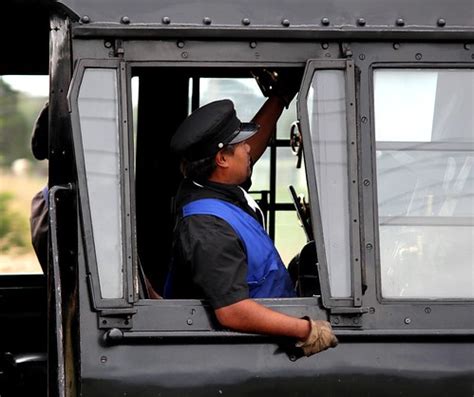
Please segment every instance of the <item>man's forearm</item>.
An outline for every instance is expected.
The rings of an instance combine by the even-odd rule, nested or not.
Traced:
[[[243,332],[266,334],[293,337],[299,340],[305,340],[309,335],[311,328],[309,321],[289,316],[270,309],[250,299],[247,299],[216,310],[215,312],[218,320],[224,327]]]
[[[254,117],[252,121],[260,125],[260,129],[258,133],[253,136],[249,139],[247,141],[251,148],[250,152],[252,160],[254,163],[261,157],[267,146],[268,142],[274,131],[276,123],[282,112],[285,104],[283,100],[276,96],[268,98],[267,100]]]

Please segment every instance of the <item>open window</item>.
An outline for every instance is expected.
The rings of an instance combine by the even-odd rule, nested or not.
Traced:
[[[360,307],[362,303],[362,289],[360,257],[358,190],[357,138],[355,124],[355,96],[354,67],[351,60],[339,60],[337,61],[309,61],[307,65],[298,99],[298,111],[303,135],[311,205],[311,210],[321,281],[321,293],[325,307]]]
[[[69,97],[72,116],[74,142],[78,173],[78,191],[81,204],[82,234],[85,245],[85,257],[95,303],[98,307],[116,306],[125,305],[133,300],[132,265],[132,243],[127,236],[131,236],[130,185],[129,175],[131,162],[128,147],[127,107],[123,106],[127,99],[125,73],[125,66],[115,61],[83,61],[77,65]]]

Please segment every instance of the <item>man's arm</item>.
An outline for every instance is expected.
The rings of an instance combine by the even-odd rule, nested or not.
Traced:
[[[260,125],[260,129],[257,133],[247,140],[247,142],[250,146],[250,152],[253,163],[257,162],[264,152],[273,133],[277,122],[282,112],[286,102],[281,98],[277,96],[273,96],[268,98],[252,120],[254,122]]]
[[[297,347],[301,348],[307,357],[330,348],[337,346],[338,341],[332,330],[330,323],[322,320],[312,320],[307,317],[303,319],[289,316],[272,310],[250,299],[246,299],[215,310],[216,317],[223,326],[237,331],[291,337],[298,339]]]
[[[293,337],[301,341],[306,340],[310,333],[311,329],[310,322],[304,319],[289,316],[270,309],[258,303],[251,299],[246,299],[236,303],[214,310],[220,324],[225,327],[238,331],[244,332]]]

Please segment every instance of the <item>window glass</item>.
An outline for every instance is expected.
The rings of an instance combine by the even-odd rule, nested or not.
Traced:
[[[8,75],[0,77],[0,228],[0,274],[43,273],[31,244],[30,224],[31,200],[47,183],[47,175],[48,171],[47,160],[39,161],[34,158],[31,151],[31,135],[35,120],[48,98],[49,86],[49,77],[45,76]]]
[[[96,257],[100,280],[101,294],[103,298],[119,298],[123,297],[122,264],[122,250],[123,244],[122,237],[120,159],[119,141],[117,79],[116,70],[98,69],[90,68],[85,71],[79,94],[78,102],[88,190]]]
[[[288,266],[292,258],[301,251],[306,242],[306,236],[295,212],[293,211],[278,211],[276,214],[276,223],[275,244],[285,265]]]
[[[474,298],[474,119],[472,111],[474,107],[474,74],[473,70],[453,69],[408,70],[398,69],[379,69],[374,72],[375,123],[380,249],[382,296],[389,298]]]
[[[350,240],[349,231],[350,225],[349,216],[347,148],[346,105],[345,80],[345,72],[341,70],[317,70],[314,74],[308,95],[307,106],[308,111],[314,161],[320,207],[322,228],[328,267],[331,296],[336,297],[351,297]]]

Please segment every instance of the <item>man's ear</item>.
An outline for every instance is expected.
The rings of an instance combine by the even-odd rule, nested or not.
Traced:
[[[229,167],[228,158],[228,154],[223,152],[221,149],[216,155],[215,157],[215,161],[217,166],[223,168],[227,168]]]

